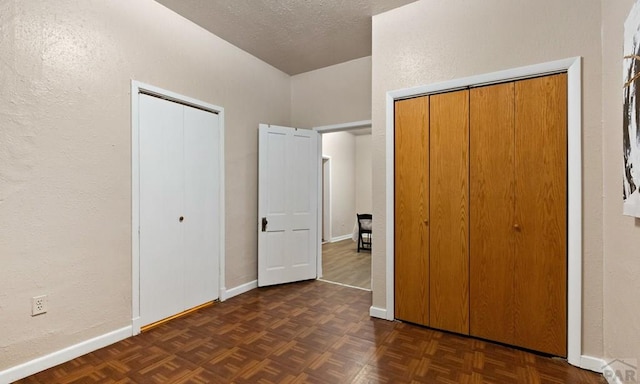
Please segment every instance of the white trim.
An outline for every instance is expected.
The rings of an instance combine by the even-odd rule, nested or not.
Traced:
[[[331,241],[333,231],[332,228],[332,211],[331,207],[332,197],[332,167],[331,156],[321,155],[321,166],[324,172],[324,160],[327,160],[328,164],[329,172],[328,178],[329,190],[328,202],[329,200],[328,215],[328,230],[327,237],[326,241]],[[324,176],[322,173],[321,178],[322,182],[320,188],[324,188]],[[321,199],[322,210],[324,210],[324,199]],[[319,142],[322,143],[322,138],[320,138]]]
[[[585,355],[581,355],[580,362],[579,366],[584,369],[590,370],[599,373],[603,373],[603,368],[606,364],[605,360],[600,358]]]
[[[132,201],[132,324],[131,328],[133,336],[140,333],[140,285],[139,276],[140,250],[139,245],[140,207],[139,140],[139,93],[143,93],[206,110],[218,114],[219,126],[219,173],[220,177],[219,184],[219,229],[220,233],[219,256],[219,297],[225,286],[225,179],[224,108],[138,81],[132,79],[131,84],[131,131]]]
[[[327,283],[341,286],[370,292],[372,291],[369,289],[351,285],[343,283],[333,281],[322,279],[319,278],[318,281],[321,281]]]
[[[229,290],[221,289],[220,294],[220,301],[224,301],[239,295],[250,291],[258,287],[257,279],[230,289]]]
[[[329,125],[322,126],[311,128],[321,134],[345,131],[361,128],[369,127],[373,124],[371,120],[364,120],[360,121]]]
[[[395,212],[394,208],[395,196],[395,177],[394,168],[395,164],[394,133],[394,97],[388,92],[386,96],[386,122],[385,145],[386,168],[385,171],[386,178],[385,182],[386,190],[386,207],[385,211],[386,223],[386,252],[385,256],[386,276],[386,304],[387,310],[385,311],[386,319],[391,321],[395,319],[394,306],[395,278],[394,274],[395,248],[394,240],[395,238]],[[375,224],[372,229],[375,233]],[[374,311],[372,306],[371,312]]]
[[[408,98],[437,92],[448,91],[470,87],[474,87],[544,75],[566,71],[576,64],[574,63],[582,61],[580,57],[575,57],[566,59],[538,64],[489,73],[420,86],[391,91],[387,93],[394,100]]]
[[[612,368],[611,366],[605,366],[602,373],[606,381],[610,384],[624,384],[618,377],[615,372]]]
[[[81,356],[125,339],[131,336],[132,332],[131,326],[124,327],[70,346],[19,365],[12,367],[0,372],[0,383],[10,383],[50,368]]]
[[[496,72],[444,82],[387,92],[386,99],[386,125],[385,138],[386,160],[386,257],[386,320],[394,320],[394,139],[394,101],[400,99],[449,90],[489,84],[566,71],[568,75],[568,235],[568,306],[567,331],[568,363],[581,367],[582,297],[582,127],[581,56],[566,59]]]
[[[568,143],[568,192],[568,211],[567,226],[568,224],[567,243],[568,247],[567,286],[568,291],[567,316],[568,360],[570,364],[579,366],[582,349],[581,343],[582,335],[582,91],[581,58],[577,57],[567,69],[568,103],[567,115]]]
[[[219,124],[219,165],[219,173],[220,177],[219,184],[219,202],[218,206],[219,210],[219,236],[220,240],[219,249],[219,293],[220,301],[224,301],[220,293],[224,288],[226,291],[226,273],[225,269],[226,263],[226,223],[225,219],[226,213],[225,177],[225,113],[223,107],[215,107],[218,108]]]
[[[387,320],[388,318],[388,312],[386,309],[372,306],[370,308],[370,316],[373,317]]]
[[[349,233],[351,234],[347,234],[331,238],[330,242],[332,243],[341,241],[349,239],[352,239],[353,235],[353,233]]]
[[[317,195],[319,204],[316,204],[317,208],[317,237],[316,262],[316,278],[318,279],[323,276],[322,260],[322,250],[324,226],[323,217],[324,219],[324,205],[323,207],[324,199],[323,200],[324,192],[324,158],[322,155],[322,136],[318,134],[317,147],[317,152],[319,157],[318,168],[318,172]]]

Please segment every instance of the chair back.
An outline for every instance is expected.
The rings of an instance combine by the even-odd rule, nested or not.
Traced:
[[[361,232],[369,232],[370,234],[372,227],[372,214],[357,214],[358,225]]]

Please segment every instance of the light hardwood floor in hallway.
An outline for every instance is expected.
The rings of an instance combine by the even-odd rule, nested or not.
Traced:
[[[357,243],[349,239],[333,243],[327,243],[322,245],[322,253],[323,275],[322,280],[344,284],[365,289],[371,289],[371,251],[365,251],[357,252]]]

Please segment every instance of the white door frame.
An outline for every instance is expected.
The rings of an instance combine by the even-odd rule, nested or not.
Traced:
[[[322,212],[323,218],[321,235],[323,232],[325,236],[322,236],[326,242],[331,242],[332,236],[332,216],[331,203],[332,199],[331,192],[331,157],[323,155],[320,153],[322,165],[321,164],[322,173],[321,177],[322,183],[321,189],[323,193],[322,200]],[[329,190],[325,193],[325,184]],[[322,271],[319,271],[318,276],[322,276]],[[329,202],[325,207],[325,201]],[[326,162],[326,170],[325,167],[325,160]]]
[[[394,101],[428,94],[502,82],[567,71],[568,79],[568,148],[568,286],[568,312],[567,325],[568,363],[577,366],[589,365],[581,356],[582,318],[582,145],[582,94],[581,57],[574,57],[565,59],[443,82],[387,92],[386,99],[386,129],[385,134],[386,156],[386,269],[386,309],[371,306],[371,316],[394,320],[394,156]]]
[[[220,243],[219,248],[219,298],[225,290],[225,213],[224,134],[224,108],[137,81],[131,80],[131,128],[132,204],[132,318],[132,335],[140,334],[140,240],[139,236],[140,226],[140,194],[139,121],[139,93],[147,94],[181,104],[212,112],[218,115],[220,132],[218,148],[219,158],[219,218]]]
[[[318,205],[319,213],[318,226],[319,230],[318,239],[318,248],[317,252],[318,256],[317,261],[318,267],[318,278],[322,278],[322,218],[321,216],[323,207],[322,194],[322,146],[322,134],[346,131],[362,128],[371,127],[372,125],[372,120],[362,120],[359,121],[337,124],[314,127],[313,130],[318,132],[321,136],[318,142],[318,150],[319,158],[318,162],[319,172],[319,190]]]

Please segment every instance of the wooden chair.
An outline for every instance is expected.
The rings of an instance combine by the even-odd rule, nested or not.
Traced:
[[[372,240],[372,214],[357,214],[358,228],[358,239],[357,252],[360,252],[360,250],[371,250]]]

